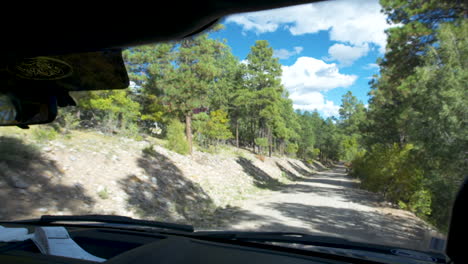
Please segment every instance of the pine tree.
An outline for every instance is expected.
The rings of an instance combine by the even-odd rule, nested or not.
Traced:
[[[273,57],[273,50],[266,40],[257,40],[247,57],[248,65],[247,63],[246,84],[247,88],[252,92],[252,100],[250,112],[252,116],[251,125],[254,133],[253,144],[255,147],[255,138],[267,138],[268,144],[268,152],[270,157],[272,152],[273,130],[276,121],[275,118],[280,114],[282,95],[284,89],[280,82],[281,70],[281,65],[278,61],[278,58]]]

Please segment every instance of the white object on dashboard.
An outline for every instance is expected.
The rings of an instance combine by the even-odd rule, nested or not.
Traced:
[[[28,229],[26,228],[8,228],[1,226],[0,227],[0,242],[9,242],[24,241],[31,238],[34,234],[28,234]]]
[[[107,259],[100,258],[90,254],[83,249],[71,239],[67,231],[64,227],[37,227],[35,230],[34,236],[31,238],[43,254],[50,255],[67,257],[72,258],[88,260],[98,262],[102,262]]]

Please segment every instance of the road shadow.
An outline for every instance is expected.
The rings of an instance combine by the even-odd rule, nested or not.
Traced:
[[[397,216],[380,213],[373,211],[359,211],[351,209],[322,206],[314,206],[295,203],[283,202],[285,203],[271,203],[266,206],[280,212],[284,216],[300,220],[307,225],[307,233],[322,233],[333,234],[345,238],[358,241],[386,245],[392,245],[418,249],[427,249],[427,245],[425,235],[426,229],[415,219],[410,219]],[[273,225],[269,231],[275,231],[294,230],[294,227],[282,226],[282,230],[275,230]],[[284,223],[279,224],[284,225]]]
[[[139,218],[194,225],[197,228],[211,228],[228,225],[225,223],[232,223],[239,217],[249,218],[249,213],[237,207],[217,207],[212,199],[203,189],[198,183],[192,181],[184,176],[183,172],[166,156],[152,149],[145,151],[137,161],[139,166],[145,171],[145,175],[128,175],[125,179],[118,181],[123,191],[124,190],[128,197],[127,202],[128,209],[133,211],[137,214]]]
[[[236,161],[239,165],[241,165],[245,173],[253,178],[255,186],[260,187],[258,188],[273,190],[278,190],[280,189],[282,185],[278,180],[273,178],[252,163],[253,162],[243,157],[239,157]]]
[[[314,167],[320,171],[328,170],[329,168],[325,166],[319,162],[318,162],[314,160],[312,162]]]
[[[343,187],[347,188],[358,189],[359,185],[358,183],[345,179],[324,179],[322,178],[312,179],[308,178],[310,179],[305,179],[304,182],[313,183],[317,183],[331,185],[338,187]]]
[[[296,172],[305,177],[311,177],[315,175],[316,174],[306,170],[307,169],[302,168],[299,166],[290,161],[288,161],[289,164]]]
[[[298,176],[281,165],[277,162],[276,161],[276,166],[284,173],[289,180],[295,181],[299,181],[306,180],[303,178]]]
[[[63,173],[56,163],[56,162],[45,157],[35,145],[29,144],[20,139],[13,137],[0,137],[0,220],[10,220],[37,217],[41,215],[64,211],[76,214],[89,213],[95,202],[92,198],[86,195],[83,186],[79,184],[72,186],[67,186],[60,183],[60,179]]]
[[[149,151],[145,151],[137,161],[139,167],[144,170],[145,175],[139,176],[131,174],[124,179],[120,180],[119,183],[128,196],[128,208],[136,212],[140,218],[150,219],[172,222],[198,222],[201,215],[215,209],[213,201],[198,184],[191,181],[185,177],[181,171],[172,162],[169,158],[153,150]]]
[[[328,196],[335,193],[335,192],[341,195],[341,191],[339,189],[326,187],[318,186],[313,186],[305,184],[290,184],[285,188],[281,190],[281,193],[305,193],[312,194],[320,196]]]
[[[218,230],[233,230],[235,225],[239,223],[252,221],[259,222],[264,222],[268,220],[264,217],[256,214],[244,209],[238,207],[228,206],[224,208],[218,208],[210,215],[206,217],[207,222],[197,227],[201,229]]]

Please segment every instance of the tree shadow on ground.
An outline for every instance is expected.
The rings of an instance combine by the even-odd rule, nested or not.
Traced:
[[[290,161],[288,161],[289,164],[296,172],[305,177],[309,177],[314,176],[315,173],[313,173],[309,171],[305,170],[307,169],[302,168],[299,166]]]
[[[90,197],[86,195],[83,186],[78,184],[73,186],[68,186],[60,184],[60,179],[63,173],[57,165],[56,162],[45,157],[35,145],[27,144],[23,140],[13,137],[0,137],[0,219],[5,220],[12,220],[16,219],[37,217],[41,215],[64,211],[76,214],[89,213],[95,201]]]
[[[313,165],[314,168],[315,167],[318,171],[322,171],[330,169],[329,168],[325,166],[319,162],[318,162],[314,160],[312,161]],[[312,165],[311,165],[310,165],[307,167],[312,166]],[[307,163],[306,161],[305,163]]]
[[[319,171],[321,170],[314,165],[304,160],[303,160],[301,161],[304,166],[313,171]]]
[[[308,233],[320,233],[333,234],[341,237],[364,242],[388,245],[393,245],[418,249],[427,249],[427,243],[425,234],[426,230],[416,218],[410,219],[398,216],[386,214],[375,211],[361,211],[345,208],[339,208],[323,206],[314,206],[295,203],[271,203],[266,206],[279,211],[284,216],[299,220],[307,224],[306,229]],[[290,227],[286,225],[285,226],[268,226],[262,227],[266,230],[271,231],[281,231],[294,230],[294,226]],[[278,227],[283,228],[278,230]]]
[[[354,188],[358,189],[359,184],[356,182],[351,181],[346,179],[338,180],[340,179],[328,179],[319,178],[315,179],[306,179],[303,181],[310,183],[317,183],[331,185],[338,187]]]
[[[288,185],[288,187],[281,190],[281,193],[307,193],[316,195],[321,196],[328,196],[332,194],[340,192],[339,191],[339,190],[332,188],[317,186],[313,186],[305,184],[290,184],[292,185]]]
[[[298,176],[292,172],[287,169],[277,162],[276,161],[276,166],[284,173],[289,180],[294,181],[300,181],[305,179],[303,178]]]
[[[278,190],[280,189],[282,185],[278,180],[273,178],[252,163],[253,162],[243,157],[239,157],[236,161],[239,165],[241,165],[245,173],[253,178],[255,186],[260,187],[258,188],[273,190]]]
[[[302,181],[302,183],[294,184],[289,185],[281,190],[282,193],[309,193],[313,195],[328,197],[332,196],[336,196],[343,200],[373,207],[379,207],[386,200],[381,195],[365,190],[359,188],[357,183],[342,180],[324,179],[307,179]],[[323,184],[325,185],[315,185],[315,183]]]
[[[233,222],[233,215],[242,216],[248,213],[236,207],[217,207],[212,199],[203,189],[199,184],[185,177],[183,173],[169,158],[153,149],[150,151],[145,151],[137,161],[139,166],[144,170],[146,175],[141,176],[133,175],[129,175],[124,179],[118,182],[123,190],[124,190],[128,197],[127,203],[129,209],[135,211],[140,218],[193,225],[198,228],[210,228],[218,226],[224,226],[226,222]]]

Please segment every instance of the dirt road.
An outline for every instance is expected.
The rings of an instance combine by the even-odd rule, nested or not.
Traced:
[[[338,167],[331,170],[320,172],[314,175],[305,175],[294,183],[268,193],[267,195],[246,201],[241,207],[242,210],[231,219],[228,228],[238,230],[265,231],[282,231],[308,233],[339,236],[355,240],[380,244],[390,244],[410,248],[427,250],[429,242],[429,227],[422,221],[411,213],[406,211],[392,208],[377,195],[358,188],[358,181],[346,175],[344,167]]]

